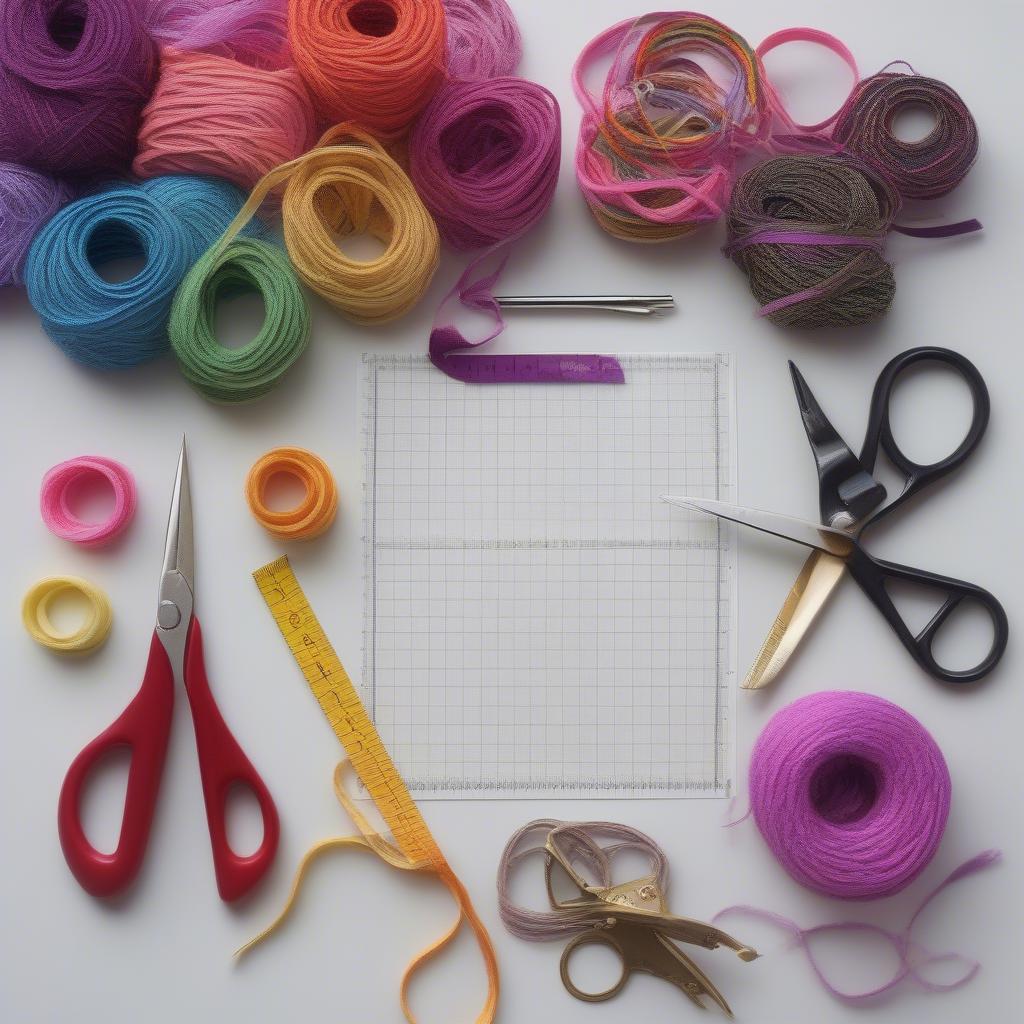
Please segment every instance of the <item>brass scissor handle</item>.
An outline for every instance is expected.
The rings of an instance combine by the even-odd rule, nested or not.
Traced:
[[[697,1005],[704,1009],[701,997],[706,995],[716,1002],[727,1014],[732,1015],[731,1009],[723,996],[701,969],[667,937],[650,925],[632,923],[610,915],[590,929],[574,937],[565,947],[560,962],[560,974],[565,989],[577,999],[593,1003],[606,1001],[618,995],[623,989],[630,975],[635,972],[647,973],[673,984]],[[570,966],[571,955],[583,945],[600,944],[610,947],[618,956],[622,964],[622,973],[617,982],[605,991],[594,993],[583,992],[572,980]]]

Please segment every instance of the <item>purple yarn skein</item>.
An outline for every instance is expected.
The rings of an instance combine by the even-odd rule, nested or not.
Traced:
[[[157,48],[142,23],[136,0],[5,0],[0,6],[0,159],[64,177],[83,178],[127,173],[134,154],[139,116],[154,87],[158,68]]]
[[[780,710],[768,723],[754,747],[749,770],[751,809],[760,831],[781,865],[798,883],[827,896],[855,900],[882,898],[900,892],[914,881],[934,857],[945,830],[950,807],[951,783],[947,765],[934,739],[913,716],[889,701],[864,693],[832,691],[805,697]]]
[[[14,164],[0,162],[0,288],[21,284],[24,265],[30,245],[37,231],[72,198],[71,191],[55,178]]]
[[[456,82],[443,87],[427,106],[416,125],[410,141],[410,175],[425,205],[435,217],[441,235],[452,247],[464,251],[486,248],[522,236],[546,213],[553,199],[559,173],[561,146],[560,108],[554,96],[544,87],[514,76],[479,82]]]

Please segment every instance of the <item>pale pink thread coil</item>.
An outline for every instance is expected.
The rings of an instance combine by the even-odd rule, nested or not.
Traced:
[[[87,455],[68,460],[54,467],[46,473],[41,486],[40,507],[42,517],[49,530],[56,536],[87,547],[103,546],[121,534],[134,516],[137,503],[137,493],[134,477],[126,467],[112,459]],[[97,478],[106,481],[112,490],[114,498],[114,509],[105,521],[94,523],[82,521],[71,508],[70,499],[74,489],[85,482]]]

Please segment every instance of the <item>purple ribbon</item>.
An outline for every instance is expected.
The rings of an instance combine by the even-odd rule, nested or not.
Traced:
[[[452,324],[436,324],[430,335],[429,354],[433,365],[450,377],[465,383],[561,383],[624,384],[626,379],[620,363],[613,357],[588,354],[470,356],[464,352],[486,344],[502,333],[506,325],[501,309],[493,294],[493,289],[508,260],[508,253],[502,256],[495,270],[474,280],[473,273],[499,249],[493,249],[471,263],[441,304],[439,319],[451,300],[457,297],[464,307],[487,314],[494,319],[494,328],[487,336],[477,341],[470,341]]]

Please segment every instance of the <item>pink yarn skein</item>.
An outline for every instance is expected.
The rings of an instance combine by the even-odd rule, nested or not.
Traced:
[[[835,691],[816,694],[794,702],[775,715],[758,738],[750,761],[749,782],[752,812],[759,829],[781,865],[800,884],[830,897],[855,900],[877,899],[898,893],[916,879],[934,857],[944,832],[950,808],[951,782],[944,758],[933,738],[913,716],[887,700],[867,694]]]
[[[120,463],[104,457],[86,455],[66,461],[48,471],[43,480],[40,496],[40,508],[43,520],[51,532],[61,538],[89,547],[96,547],[108,543],[123,531],[134,516],[137,501],[135,480],[130,471]],[[69,499],[72,489],[86,480],[98,477],[110,484],[114,497],[114,508],[107,521],[96,523],[83,522],[72,510]]]

